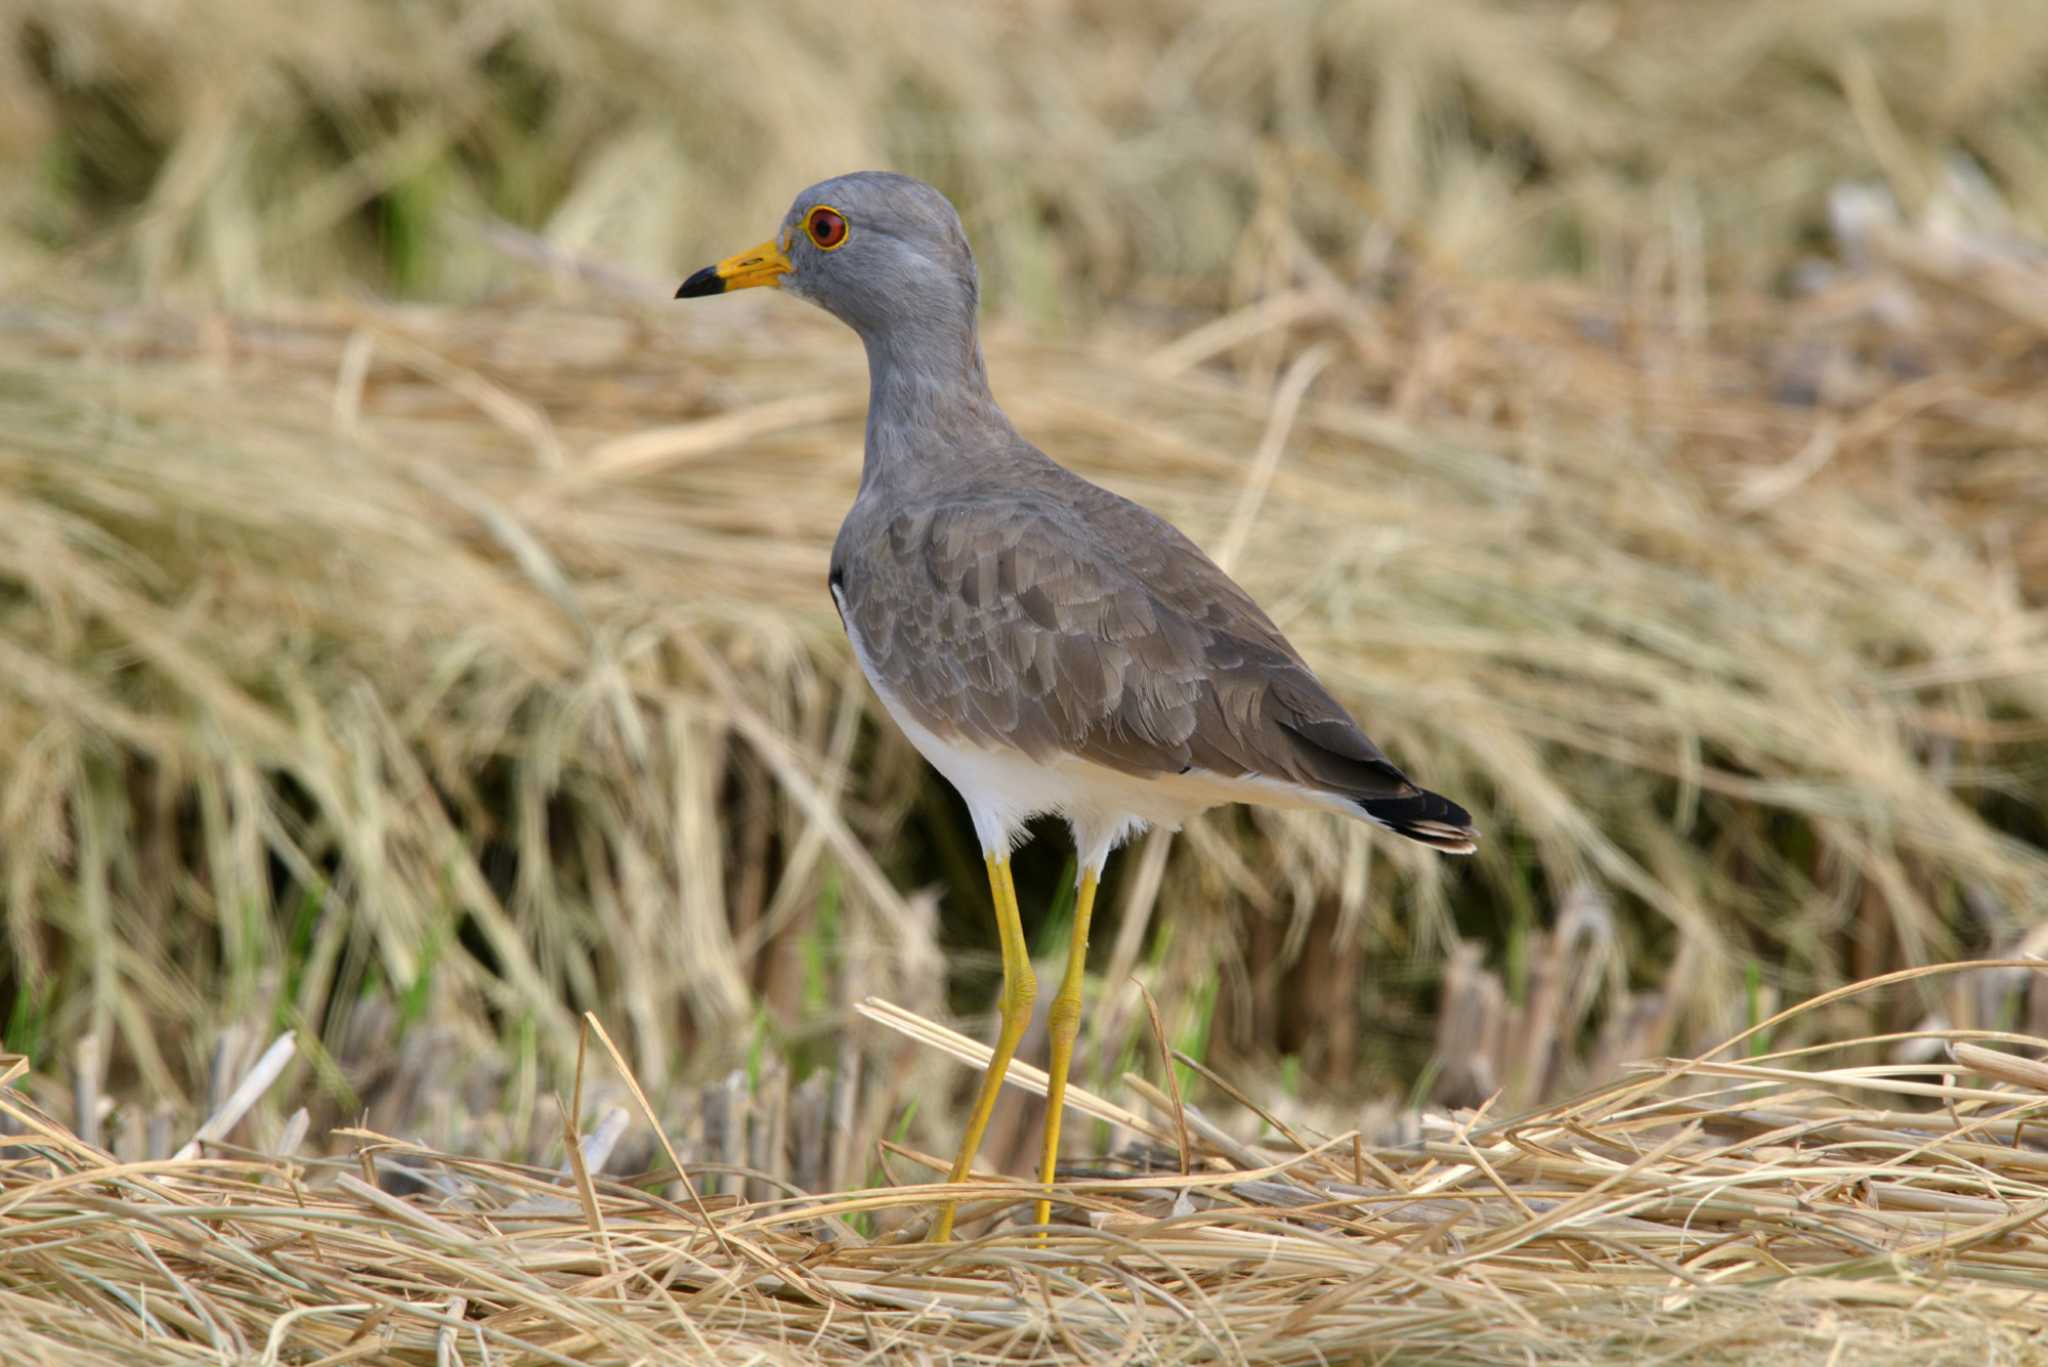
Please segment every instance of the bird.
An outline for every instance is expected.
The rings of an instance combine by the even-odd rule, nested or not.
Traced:
[[[827,179],[798,193],[773,238],[689,275],[675,294],[685,300],[769,286],[825,309],[856,332],[868,355],[869,394],[860,485],[831,551],[828,585],[858,664],[887,714],[966,803],[984,858],[1001,950],[998,1032],[948,1180],[965,1184],[1010,1063],[1032,1015],[1037,991],[1009,861],[1034,816],[1063,817],[1074,839],[1077,889],[1065,971],[1048,1011],[1049,1081],[1036,1224],[1047,1227],[1068,1074],[1082,1016],[1082,984],[1095,894],[1111,851],[1148,827],[1171,829],[1211,807],[1237,802],[1338,812],[1449,854],[1471,854],[1479,836],[1466,809],[1410,780],[1361,729],[1251,596],[1186,536],[1158,515],[1068,470],[1021,436],[993,397],[978,333],[979,278],[961,218],[943,192],[909,175],[867,170]],[[930,1230],[934,1242],[951,1238],[956,1202],[945,1201]]]

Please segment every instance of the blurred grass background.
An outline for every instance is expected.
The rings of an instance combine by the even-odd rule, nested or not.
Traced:
[[[544,1098],[575,1056],[575,1013],[597,1010],[657,1091],[832,1089],[833,1185],[860,1179],[879,1135],[946,1150],[968,1079],[853,1026],[868,992],[985,1030],[996,957],[965,812],[871,707],[822,588],[826,550],[856,481],[864,384],[860,349],[832,322],[777,297],[669,304],[680,274],[761,238],[802,185],[865,165],[924,175],[957,199],[981,258],[996,390],[1031,437],[1079,470],[1164,511],[1232,565],[1395,757],[1480,815],[1484,853],[1451,865],[1322,818],[1229,810],[1113,863],[1093,961],[1084,1084],[1150,1057],[1133,973],[1158,995],[1173,1042],[1308,1117],[1558,1094],[1648,1053],[1692,1050],[1814,988],[1967,953],[2035,953],[2048,907],[2048,253],[2048,25],[2012,3],[1301,3],[747,4],[18,0],[0,23],[0,760],[1,1038],[58,1080],[84,1070],[116,1144],[141,1147],[148,1114],[195,1114],[276,1027],[308,1048],[290,1097],[445,1142],[525,1154],[560,1137]],[[2044,1023],[2048,1005],[2000,977],[1809,1015],[1812,1031]],[[1063,952],[1065,850],[1057,831],[1019,864],[1035,951]],[[1013,1103],[987,1157],[1015,1169],[1035,1121]]]

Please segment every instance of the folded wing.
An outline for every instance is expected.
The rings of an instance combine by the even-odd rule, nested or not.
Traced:
[[[1042,759],[1064,751],[1116,770],[1142,776],[1202,772],[1278,779],[1354,801],[1365,815],[1404,835],[1445,848],[1471,847],[1470,821],[1461,808],[1410,783],[1324,688],[1262,610],[1190,540],[1140,506],[1072,476],[1071,484],[980,498],[969,492],[894,505],[887,518],[850,517],[834,556],[834,582],[881,684],[935,734],[982,745],[1015,747]]]

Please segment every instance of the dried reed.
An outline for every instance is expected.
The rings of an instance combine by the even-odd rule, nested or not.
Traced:
[[[942,947],[984,932],[958,817],[893,732],[875,730],[820,583],[827,544],[853,488],[862,394],[859,351],[827,321],[738,301],[713,315],[534,306],[485,312],[300,307],[259,318],[52,306],[10,318],[0,399],[0,573],[13,587],[0,636],[0,876],[18,1005],[9,1043],[93,1037],[123,1090],[186,1107],[208,1041],[229,1022],[295,1026],[339,1114],[375,1097],[400,1050],[440,1049],[483,1089],[439,1088],[442,1115],[496,1114],[486,1098],[558,1076],[575,1011],[601,1006],[654,1079],[718,1077],[776,1032],[799,1075],[834,1055],[836,1025],[871,991],[928,1014],[945,1009]],[[1983,270],[2033,288],[2048,276],[2026,256],[1969,254],[1973,241],[1898,225],[1873,236],[1864,267],[1767,317],[1760,300],[1693,342],[1579,294],[1438,289],[1372,308],[1330,290],[1162,345],[1058,349],[998,331],[992,365],[1017,419],[1051,450],[1214,540],[1243,538],[1240,571],[1336,688],[1407,763],[1471,802],[1496,837],[1468,870],[1372,845],[1361,827],[1270,813],[1196,826],[1182,861],[1135,855],[1110,892],[1106,986],[1153,962],[1174,1039],[1212,1038],[1221,1056],[1303,1053],[1314,1078],[1412,1077],[1427,1056],[1437,962],[1462,935],[1508,946],[1500,1000],[1527,1003],[1551,954],[1557,1028],[1533,1037],[1485,1009],[1451,1063],[1512,1035],[1522,1053],[1493,1067],[1523,1103],[1599,1076],[1584,1060],[1698,1046],[1774,995],[1978,951],[2037,953],[2048,878],[2037,793],[2048,729],[2044,466],[2020,452],[2035,362],[1984,304]],[[2036,1000],[1970,990],[1831,1022],[1835,1037],[1921,1024],[1996,1025]],[[1284,413],[1256,373],[1203,362],[1267,345],[1325,357],[1304,402]],[[1088,1068],[1107,1077],[1145,1034],[1134,1001],[1110,992]],[[1821,405],[1782,394],[1817,364],[1841,391]],[[1854,307],[1876,293],[1908,301],[1911,325]],[[1036,902],[1058,884],[1058,854],[1026,873]],[[934,902],[899,891],[933,879],[948,887],[943,932]],[[1537,927],[1557,904],[1573,910],[1553,947]],[[1891,379],[1903,355],[1935,378]]]
[[[1556,10],[1490,0],[1367,0],[1275,6],[1263,0],[1088,0],[973,6],[786,0],[674,9],[601,0],[249,6],[236,0],[18,0],[0,25],[0,268],[11,285],[82,265],[157,289],[195,289],[242,304],[356,285],[468,298],[506,278],[472,231],[479,218],[504,217],[612,270],[671,271],[757,240],[796,187],[857,166],[888,165],[932,178],[966,205],[994,299],[1044,318],[1087,317],[1102,296],[1231,306],[1253,301],[1288,272],[1242,248],[1284,227],[1345,271],[1419,249],[1437,266],[1488,279],[1574,274],[1641,291],[1690,275],[1681,312],[1706,317],[1705,285],[1769,286],[1811,239],[1832,186],[1880,179],[1913,211],[1935,200],[1956,158],[1999,187],[2037,236],[2048,224],[2048,159],[2038,130],[2048,39],[2027,6],[1927,0],[1788,5],[1776,0],[1634,0]]]
[[[300,1046],[280,1086],[321,1133],[343,1117],[501,1157],[546,1147],[578,1011],[602,1009],[662,1103],[708,1086],[736,1169],[774,1115],[839,1137],[810,1187],[851,1185],[881,1135],[943,1149],[955,1115],[929,1059],[849,1043],[856,1004],[872,992],[931,1018],[976,1016],[993,962],[960,815],[868,705],[820,585],[830,532],[851,494],[863,388],[858,350],[830,323],[756,299],[686,314],[659,307],[676,272],[748,240],[813,176],[880,161],[935,177],[965,206],[991,292],[998,389],[1028,432],[1079,469],[1158,506],[1225,555],[1395,755],[1482,813],[1486,854],[1454,870],[1323,820],[1227,813],[1123,860],[1106,895],[1086,1077],[1114,1080],[1150,1038],[1128,978],[1145,969],[1169,1040],[1206,1066],[1292,1081],[1257,1099],[1293,1125],[1367,1094],[1527,1106],[1603,1079],[1625,1058],[1691,1051],[1805,991],[1967,953],[2038,953],[2048,906],[2048,418],[2040,402],[2048,297],[2039,101],[2048,27],[2004,5],[1579,4],[1563,17],[1484,0],[1233,3],[708,6],[685,22],[650,4],[245,5],[27,0],[0,19],[0,433],[0,1029],[79,1103],[79,1134],[139,1157],[218,1110],[259,1045],[289,1028]],[[2048,1028],[2048,995],[1990,970],[1788,1021],[1771,1046],[1919,1028]],[[1041,955],[1061,952],[1056,847],[1021,868]],[[365,285],[485,307],[336,304]]]
[[[1138,1077],[1123,1079],[1139,1114],[1081,1092],[1077,1110],[1123,1123],[1136,1141],[1121,1159],[1067,1177],[1046,1238],[1021,1225],[1037,1189],[1015,1181],[699,1200],[675,1187],[676,1170],[610,1177],[592,1135],[560,1171],[454,1154],[359,1129],[337,1133],[351,1155],[323,1161],[208,1146],[206,1157],[123,1163],[1,1087],[0,1110],[17,1133],[0,1148],[0,1324],[11,1362],[596,1363],[701,1359],[832,1363],[895,1357],[986,1363],[1087,1359],[1304,1363],[1422,1357],[1449,1362],[1742,1361],[1976,1362],[2027,1358],[2048,1338],[2048,1149],[2040,1140],[2048,1041],[1999,1032],[1941,1031],[1919,1037],[1947,1051],[1942,1062],[1862,1068],[1841,1061],[1864,1040],[1734,1060],[1726,1052],[1650,1065],[1568,1101],[1507,1117],[1480,1110],[1428,1116],[1416,1143],[1369,1147],[1356,1131],[1243,1143],[1195,1112],[1185,1176],[1173,1160],[1173,1103]],[[950,1248],[862,1235],[854,1224],[882,1212],[921,1212],[952,1189],[973,1198],[982,1233]],[[915,1016],[877,1005],[874,1016],[974,1061],[980,1049]]]

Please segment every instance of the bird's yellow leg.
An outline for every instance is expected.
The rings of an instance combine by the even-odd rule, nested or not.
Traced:
[[[965,1181],[993,1111],[1008,1066],[1031,1017],[1037,984],[1024,938],[1009,858],[990,854],[986,860],[997,920],[1003,970],[1002,988],[999,996],[1000,1024],[998,1036],[949,1181],[956,1183]],[[951,1239],[956,1202],[945,1203],[931,1238],[936,1243]]]
[[[1077,894],[1074,922],[1065,976],[1049,1010],[1050,1061],[1048,1099],[1041,1180],[1049,1190],[1054,1180],[1066,1088],[1074,1044],[1079,1032],[1082,1010],[1082,990],[1092,908],[1097,888],[1097,870],[1086,870]],[[1036,1223],[1043,1225],[1050,1221],[1050,1198],[1040,1198],[1036,1208]]]

